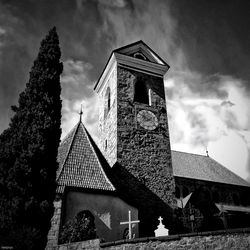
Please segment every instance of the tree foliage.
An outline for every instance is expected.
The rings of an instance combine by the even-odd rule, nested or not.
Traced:
[[[2,238],[13,238],[10,243],[16,245],[18,249],[44,249],[46,242],[46,238],[50,225],[50,220],[53,214],[53,202],[55,197],[56,183],[56,171],[58,164],[56,159],[61,133],[60,125],[61,121],[61,102],[60,95],[61,91],[60,80],[60,75],[64,67],[60,61],[61,54],[58,37],[55,26],[49,32],[45,39],[41,43],[40,50],[31,70],[29,80],[24,91],[20,94],[17,106],[13,106],[14,115],[11,120],[9,127],[0,136],[0,234]],[[7,232],[11,232],[11,234],[3,236]]]
[[[62,231],[60,235],[60,243],[65,243],[82,241],[86,240],[95,239],[96,237],[96,230],[94,222],[94,217],[91,212],[87,210],[83,210],[78,213],[72,220],[70,220],[63,226]]]

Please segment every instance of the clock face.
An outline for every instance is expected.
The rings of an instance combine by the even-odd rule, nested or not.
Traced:
[[[146,110],[142,110],[138,112],[137,116],[137,120],[142,127],[149,130],[154,130],[158,125],[158,120],[156,116],[153,112]]]

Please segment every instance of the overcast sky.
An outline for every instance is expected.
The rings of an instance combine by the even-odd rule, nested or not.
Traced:
[[[250,2],[237,0],[206,1],[202,0],[175,0],[171,1],[149,0],[52,0],[0,0],[0,133],[7,128],[12,114],[10,106],[17,103],[19,93],[24,90],[32,64],[37,54],[41,41],[52,27],[56,26],[58,31],[64,66],[64,71],[61,78],[63,106],[62,129],[64,135],[72,128],[79,119],[78,112],[82,103],[84,108],[84,123],[94,138],[98,137],[97,133],[98,103],[93,88],[112,50],[138,40],[142,40],[164,59],[171,67],[165,78],[165,84],[170,130],[171,143],[172,149],[204,155],[207,147],[210,156],[244,178],[250,179],[250,28]]]

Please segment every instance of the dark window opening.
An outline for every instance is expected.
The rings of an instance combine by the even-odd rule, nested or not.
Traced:
[[[105,119],[111,107],[111,101],[110,92],[110,88],[108,87],[105,94],[104,103],[104,117]]]
[[[142,53],[138,53],[138,52],[134,54],[134,57],[138,59],[145,60],[146,60],[146,58]]]
[[[135,83],[134,92],[135,90],[134,97],[134,102],[144,103],[145,104],[149,104],[149,99],[148,90],[146,85],[144,81],[143,81],[140,80]]]
[[[105,140],[105,151],[107,151],[107,140]]]
[[[107,108],[109,112],[110,109],[110,91],[108,94],[108,101]]]

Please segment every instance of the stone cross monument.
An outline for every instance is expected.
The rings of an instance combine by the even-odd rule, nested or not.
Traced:
[[[120,222],[121,225],[128,224],[129,228],[129,239],[133,238],[132,237],[132,224],[138,223],[141,221],[137,220],[133,221],[131,219],[131,211],[129,211],[128,214],[128,221],[126,222]]]

